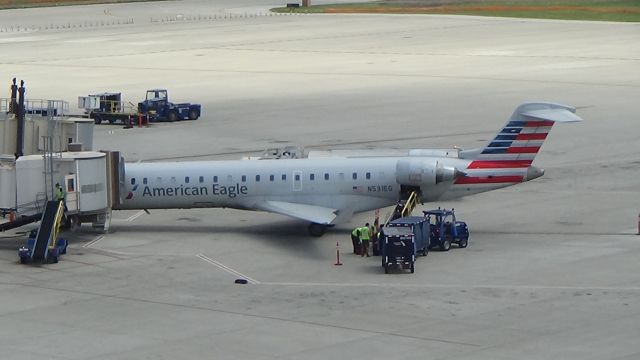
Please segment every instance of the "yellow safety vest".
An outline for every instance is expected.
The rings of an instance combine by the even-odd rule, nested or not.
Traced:
[[[370,240],[369,228],[365,226],[365,227],[360,228],[361,238],[361,240]]]
[[[58,201],[60,201],[64,200],[64,192],[62,188],[57,188],[56,191],[56,196]]]

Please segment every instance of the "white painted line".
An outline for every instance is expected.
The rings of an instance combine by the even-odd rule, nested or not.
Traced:
[[[145,213],[143,210],[140,210],[135,214],[126,219],[126,221],[131,222],[139,217]]]
[[[89,248],[96,244],[103,239],[104,239],[104,236],[102,234],[95,239],[81,246],[84,248]]]
[[[502,285],[488,284],[484,285],[476,284],[471,285],[461,284],[412,284],[408,283],[404,284],[396,283],[392,284],[388,283],[316,283],[310,282],[306,283],[290,282],[262,282],[261,285],[288,286],[308,286],[319,287],[323,286],[342,287],[352,287],[356,286],[365,287],[395,287],[418,288],[447,288],[476,289],[531,290],[559,290],[582,291],[640,291],[640,287],[636,287],[632,286],[628,287],[623,286],[619,287],[585,286],[560,286],[528,285]]]
[[[206,256],[202,254],[195,255],[204,261],[205,261],[221,269],[222,270],[231,274],[247,280],[247,282],[251,283],[252,284],[260,284],[260,282],[237,271],[225,265]]]

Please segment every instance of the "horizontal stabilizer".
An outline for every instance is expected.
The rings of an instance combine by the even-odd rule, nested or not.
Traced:
[[[525,111],[521,112],[521,115],[532,118],[557,122],[576,122],[584,120],[575,114],[576,109],[573,107],[555,104],[552,104],[558,106],[554,108],[540,109]]]
[[[276,201],[265,201],[255,205],[256,209],[264,211],[276,213],[320,224],[330,224],[337,216],[337,209],[333,209],[319,206],[296,203]]]

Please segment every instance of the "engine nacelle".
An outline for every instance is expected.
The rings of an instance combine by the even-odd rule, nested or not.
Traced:
[[[416,158],[412,159],[402,159],[397,162],[396,167],[396,180],[400,185],[419,186],[434,185],[445,182],[453,182],[460,173],[453,167],[445,166],[440,162],[434,159],[421,159]]]

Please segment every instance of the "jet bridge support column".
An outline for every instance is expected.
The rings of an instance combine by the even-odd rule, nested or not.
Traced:
[[[106,158],[108,195],[108,207],[111,209],[120,209],[123,202],[125,172],[124,161],[119,151],[102,151],[107,154]]]

